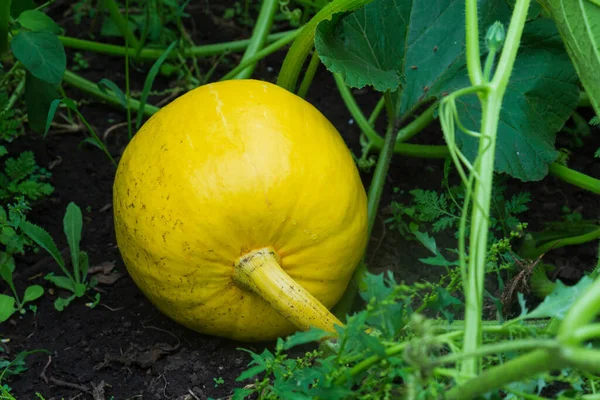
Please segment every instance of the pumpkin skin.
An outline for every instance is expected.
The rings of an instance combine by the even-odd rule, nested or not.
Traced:
[[[269,246],[277,252],[284,271],[329,309],[339,300],[364,252],[367,240],[367,207],[366,194],[350,152],[336,129],[315,107],[299,97],[273,84],[250,79],[226,81],[205,85],[188,92],[161,109],[146,122],[125,149],[117,170],[113,191],[114,220],[117,242],[127,269],[137,286],[162,313],[192,330],[242,341],[265,341],[292,333],[298,329],[257,295],[238,286],[232,279],[236,260],[253,250]]]

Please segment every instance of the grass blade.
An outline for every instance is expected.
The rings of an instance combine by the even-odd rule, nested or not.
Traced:
[[[80,208],[74,203],[70,202],[67,207],[67,210],[63,219],[64,232],[66,236],[70,250],[75,279],[76,283],[80,283],[80,275],[79,271],[80,265],[79,257],[80,255],[80,246],[82,227],[82,213]]]
[[[173,41],[161,56],[156,61],[151,68],[147,77],[145,81],[141,97],[140,102],[138,113],[136,120],[136,130],[139,130],[142,121],[143,115],[142,111],[143,111],[151,88],[163,62],[165,61],[175,46],[177,42]]]

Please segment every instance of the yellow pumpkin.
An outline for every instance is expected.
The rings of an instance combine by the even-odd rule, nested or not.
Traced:
[[[243,341],[269,340],[314,326],[331,331],[340,323],[328,310],[340,299],[365,248],[367,239],[367,217],[366,194],[349,150],[332,124],[313,106],[301,98],[273,84],[256,80],[235,80],[208,84],[192,90],[164,107],[147,121],[126,148],[119,164],[114,184],[114,213],[117,242],[128,271],[138,287],[161,312],[193,330]]]

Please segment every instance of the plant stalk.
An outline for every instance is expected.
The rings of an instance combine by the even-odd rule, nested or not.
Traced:
[[[312,56],[297,94],[304,99],[311,85],[319,65],[320,65],[320,60],[317,52],[315,48]]]
[[[571,169],[557,163],[552,163],[549,167],[549,173],[557,177],[566,182],[587,190],[596,194],[600,194],[600,180],[591,177],[587,175]]]
[[[139,45],[139,42],[135,36],[129,28],[128,21],[121,15],[118,4],[113,0],[104,0],[104,4],[106,8],[109,12],[111,18],[117,26],[121,34],[125,40],[129,42],[129,45],[135,49],[137,49]]]
[[[314,39],[317,25],[324,20],[331,18],[333,14],[341,12],[354,10],[369,3],[374,0],[334,0],[327,4],[316,14],[311,19],[302,29],[299,35],[292,45],[285,58],[278,77],[277,84],[291,92],[295,92],[298,78],[305,61],[314,46]]]
[[[284,36],[266,47],[255,53],[253,56],[249,57],[220,79],[222,81],[232,79],[240,79],[235,76],[247,67],[275,52],[292,41],[297,35],[299,31],[295,31],[291,31],[288,35]]]
[[[118,98],[109,94],[103,92],[98,88],[96,84],[72,72],[67,70],[63,77],[63,82],[64,82],[84,92],[108,103],[108,104],[122,108],[122,105]],[[146,104],[143,110],[143,114],[148,117],[157,112],[160,108]],[[132,111],[137,113],[139,109],[140,103],[137,99],[130,99],[129,101],[128,108]]]
[[[489,224],[489,214],[492,190],[497,130],[502,101],[516,57],[529,6],[531,0],[516,0],[503,50],[500,57],[496,71],[486,94],[480,94],[482,105],[481,135],[477,160],[475,167],[477,172],[473,195],[473,205],[471,217],[470,250],[468,265],[468,280],[465,284],[465,331],[463,352],[470,353],[477,351],[482,339],[481,328],[483,293]],[[481,82],[481,66],[479,58],[479,40],[477,24],[477,0],[467,0],[466,22],[467,26],[467,64],[470,77],[475,85]],[[461,370],[465,375],[477,375],[480,368],[479,358],[472,358],[462,363]]]
[[[139,54],[136,54],[136,49],[132,47],[127,48],[124,46],[106,44],[64,36],[58,36],[63,45],[69,48],[95,52],[108,55],[119,56],[124,56],[128,53],[130,57],[136,57],[145,60],[153,60],[157,59],[164,53],[165,49],[161,49],[145,48],[140,50]],[[192,47],[183,49],[181,53],[184,57],[205,57],[220,54],[226,52],[236,52],[244,50],[250,44],[250,39],[240,40]],[[282,38],[295,31],[299,31],[299,29],[272,34],[267,37],[267,42],[272,42]],[[171,53],[168,59],[175,59],[179,55],[176,53]]]
[[[236,261],[233,278],[234,282],[239,286],[258,295],[268,303],[285,318],[291,322],[300,329],[305,330],[316,327],[332,333],[336,333],[335,326],[343,325],[322,303],[296,282],[281,268],[278,254],[272,248],[269,247],[253,251],[241,257]]]
[[[522,381],[543,372],[560,368],[563,364],[555,352],[551,352],[547,350],[535,350],[527,354],[518,357],[507,362],[502,365],[487,370],[478,376],[454,387],[447,392],[446,396],[446,400],[469,400],[495,389],[499,389],[508,384],[517,381]]]
[[[259,14],[249,43],[242,58],[241,63],[253,56],[263,47],[272,25],[275,14],[279,7],[279,0],[263,0]],[[234,79],[248,79],[252,74],[256,66],[256,62],[254,62],[238,73]]]

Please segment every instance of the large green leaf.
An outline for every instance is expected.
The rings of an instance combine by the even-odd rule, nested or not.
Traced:
[[[400,115],[412,108],[420,101],[439,96],[464,62],[464,24],[465,0],[434,0],[425,2],[414,0],[376,0],[359,10],[319,24],[315,38],[315,46],[322,61],[329,70],[340,74],[348,86],[359,87],[370,85],[380,91],[401,89],[402,95],[400,109]],[[479,2],[482,32],[497,19],[505,23],[511,17],[506,2],[484,0]]]
[[[575,67],[584,87],[590,98],[591,103],[597,115],[600,115],[600,3],[587,0],[539,0],[542,5],[549,11],[556,24],[564,42],[568,53]]]
[[[324,22],[318,26],[315,45],[322,61],[330,71],[339,73],[348,85],[353,87],[372,86],[376,89],[396,91],[398,113],[401,118],[422,104],[457,89],[470,86],[465,65],[464,0],[436,0],[425,2],[410,0],[376,0],[359,10]],[[542,179],[548,173],[548,166],[558,157],[554,146],[555,136],[577,105],[579,93],[576,83],[577,77],[552,20],[539,18],[526,24],[522,46],[504,100],[498,134],[495,169],[525,181]],[[505,1],[479,0],[481,38],[492,22],[499,21],[507,27],[511,10]],[[462,122],[473,130],[479,130],[481,113],[479,102],[475,96],[460,98],[459,111]],[[477,154],[478,143],[476,139],[459,134],[456,139],[462,151],[471,159]]]
[[[66,68],[66,56],[64,48],[57,36],[52,33],[44,31],[36,32],[30,32],[24,31],[17,34],[11,42],[11,49],[16,58],[24,65],[26,69],[39,79],[54,85],[58,85],[61,81]]]
[[[577,76],[567,55],[552,21],[548,19],[539,19],[527,24],[523,36],[520,50],[503,100],[498,129],[495,171],[508,174],[523,181],[535,181],[543,179],[548,174],[548,165],[555,161],[559,154],[554,147],[556,134],[578,105],[579,93]],[[480,126],[481,108],[478,100],[474,95],[460,98],[457,104],[461,120],[468,128],[478,131]],[[478,140],[461,132],[456,138],[460,150],[472,161],[478,152]],[[469,82],[465,70],[450,86],[451,90],[469,86]]]

